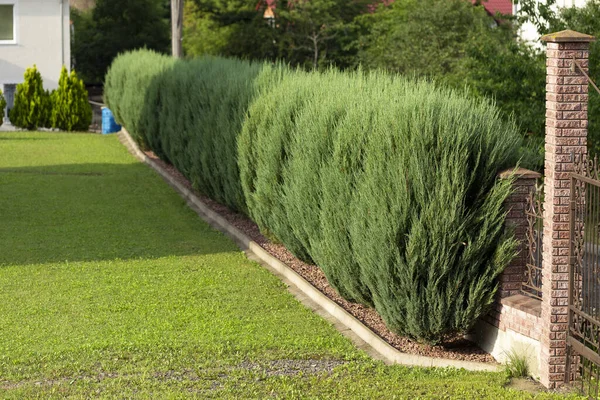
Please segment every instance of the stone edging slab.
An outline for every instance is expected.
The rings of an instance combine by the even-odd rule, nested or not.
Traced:
[[[448,367],[461,368],[472,371],[486,371],[495,372],[499,371],[499,366],[495,364],[438,358],[403,353],[393,347],[376,334],[342,307],[326,296],[292,269],[269,253],[263,248],[217,213],[211,209],[192,192],[176,180],[158,164],[144,154],[130,136],[124,128],[123,130],[117,134],[120,140],[134,156],[151,167],[163,177],[182,197],[194,205],[197,209],[199,216],[209,224],[232,238],[240,245],[251,252],[271,268],[289,281],[324,310],[335,318],[352,331],[369,345],[377,353],[390,362],[409,366],[430,367]]]

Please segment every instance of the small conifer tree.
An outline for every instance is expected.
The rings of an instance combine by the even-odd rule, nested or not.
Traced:
[[[6,108],[7,103],[3,95],[3,93],[0,89],[0,127],[3,123],[4,115],[5,106]]]
[[[91,107],[88,101],[88,93],[84,85],[82,80],[78,78],[76,72],[72,71],[70,76],[65,66],[63,66],[59,81],[59,88],[53,92],[51,97],[53,104],[51,118],[51,127],[66,131],[86,131],[91,123],[92,115]]]
[[[43,89],[43,82],[42,77],[35,64],[33,67],[26,70],[23,83],[17,85],[15,97],[14,105],[9,114],[10,120],[14,126],[30,130],[40,127],[47,127],[51,111],[51,103],[49,97],[49,93]]]

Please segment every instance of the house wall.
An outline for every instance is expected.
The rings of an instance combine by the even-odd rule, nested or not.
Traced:
[[[22,83],[24,71],[35,63],[43,76],[45,89],[56,89],[63,63],[70,69],[70,31],[69,0],[17,0],[17,16],[16,21],[17,27],[16,44],[0,44],[0,89],[6,84]],[[62,24],[61,21],[61,3],[62,5]]]

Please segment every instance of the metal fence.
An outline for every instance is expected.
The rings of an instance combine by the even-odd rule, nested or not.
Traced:
[[[567,359],[567,378],[579,382],[583,391],[591,398],[597,399],[600,394],[600,228],[600,177],[597,159],[589,160],[580,156],[576,163],[575,172],[571,173],[570,224],[569,279],[569,305],[567,342],[568,346]]]
[[[542,257],[543,235],[543,210],[541,198],[538,194],[541,191],[536,191],[530,193],[527,199],[525,213],[527,217],[526,246],[526,266],[521,286],[521,291],[524,295],[542,300]]]

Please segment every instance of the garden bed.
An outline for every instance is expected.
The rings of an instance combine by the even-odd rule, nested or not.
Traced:
[[[324,274],[317,266],[304,263],[293,255],[282,245],[271,242],[261,234],[257,225],[246,216],[231,210],[227,207],[199,193],[193,189],[191,184],[175,167],[161,160],[152,151],[145,151],[146,155],[158,164],[180,183],[193,192],[210,208],[248,236],[272,255],[287,265],[309,282],[316,288],[351,314],[396,349],[404,353],[440,358],[468,361],[491,363],[495,362],[492,356],[482,350],[473,343],[460,336],[447,340],[442,346],[433,346],[422,344],[396,334],[388,330],[382,319],[375,310],[362,305],[350,302],[340,297],[337,293],[329,284]]]

